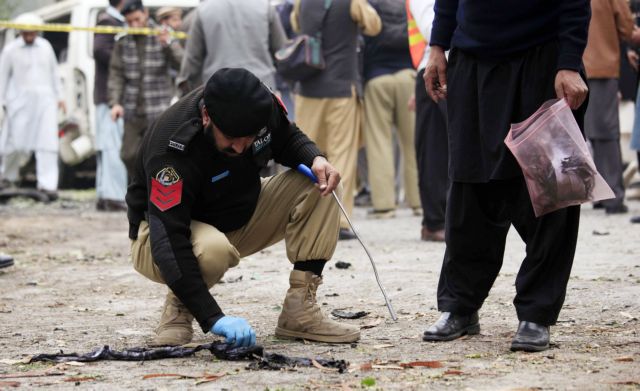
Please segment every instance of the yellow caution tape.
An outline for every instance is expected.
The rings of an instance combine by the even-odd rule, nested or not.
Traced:
[[[75,26],[67,24],[54,24],[50,23],[38,25],[22,24],[14,23],[10,21],[0,21],[0,28],[8,28],[27,31],[43,31],[60,32],[83,31],[104,34],[119,34],[121,33],[135,35],[160,35],[164,30],[160,28],[136,28],[109,26],[95,26],[91,27]],[[169,35],[177,39],[184,39],[188,36],[185,32],[169,30]]]

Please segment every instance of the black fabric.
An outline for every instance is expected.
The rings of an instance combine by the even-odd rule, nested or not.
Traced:
[[[404,69],[409,69],[413,68],[412,62],[409,50],[409,44],[407,26],[407,16],[404,2],[393,0],[370,0],[369,2],[377,12],[382,22],[382,29],[379,34],[373,37],[364,36],[365,48],[364,46],[363,75],[365,83],[369,80],[381,75],[392,74]]]
[[[222,68],[214,73],[207,82],[204,89],[204,101],[207,111],[213,122],[225,135],[232,137],[243,137],[257,134],[267,125],[274,109],[272,93],[255,75],[243,68]]]
[[[438,307],[440,311],[466,315],[479,310],[487,296],[502,266],[507,233],[512,223],[526,245],[526,254],[516,278],[516,295],[514,302],[519,319],[546,325],[554,325],[563,303],[570,274],[577,240],[580,212],[580,206],[573,206],[552,212],[539,218],[535,217],[524,179],[521,177],[503,181],[493,181],[483,184],[452,182],[448,198],[446,221],[446,249],[438,286]]]
[[[578,71],[582,66],[582,55],[586,46],[591,9],[589,0],[463,0],[456,1],[444,0],[435,0],[435,16],[430,43],[444,48],[455,47],[484,58],[503,59],[516,55],[547,42],[555,41],[559,43],[560,49],[556,54],[556,69],[570,69]]]
[[[190,224],[193,219],[213,226],[222,232],[229,232],[240,228],[248,222],[254,211],[261,188],[259,173],[266,156],[273,157],[276,162],[293,168],[301,163],[310,166],[314,158],[320,154],[316,146],[293,124],[289,122],[283,109],[276,105],[277,112],[270,118],[266,135],[256,140],[259,144],[238,158],[228,158],[217,152],[212,134],[203,129],[199,106],[205,87],[200,87],[187,95],[167,110],[153,123],[145,134],[136,159],[133,178],[126,196],[131,239],[136,239],[139,223],[145,219],[154,224],[151,240],[152,254],[155,260],[166,258],[169,251],[173,254],[178,266],[180,277],[170,279],[169,287],[196,318],[206,333],[222,313],[209,292],[204,282],[192,248]],[[153,181],[160,172],[169,168],[176,173],[182,187],[180,202],[163,212],[150,201]],[[184,149],[172,147],[176,140],[185,143]],[[179,136],[189,134],[192,138]],[[173,270],[171,275],[179,275]]]
[[[163,279],[167,285],[173,285],[182,278],[182,273],[179,267],[175,255],[172,250],[170,241],[165,228],[161,220],[156,215],[149,215],[149,232],[151,240],[151,249],[152,253],[158,255],[153,258],[153,262],[157,265],[162,275]]]
[[[446,101],[442,100],[437,104],[429,97],[426,91],[423,79],[424,69],[417,74],[415,89],[416,118],[415,133],[415,143],[419,183],[420,198],[423,210],[423,218],[422,225],[427,227],[431,232],[444,229],[447,190],[449,185],[448,170],[448,152],[446,110]]]
[[[95,79],[93,100],[94,98],[94,104],[104,104],[108,103],[108,99],[107,86],[111,54],[115,45],[115,39],[113,34],[94,34],[93,53],[95,65]],[[120,27],[125,24],[104,11],[98,15],[96,26],[113,26]]]
[[[303,271],[308,271],[313,273],[318,276],[321,276],[325,265],[327,261],[325,260],[308,260],[304,261],[299,261],[294,263],[294,270]]]
[[[515,159],[503,142],[510,128],[510,124],[522,121],[531,115],[547,100],[557,98],[554,87],[556,72],[557,56],[559,45],[555,42],[533,48],[517,57],[502,61],[481,59],[469,53],[454,48],[450,54],[447,75],[448,92],[449,170],[449,176],[452,181],[483,183],[492,180],[508,179],[521,176],[522,172]],[[574,114],[578,122],[579,128],[583,129],[584,112],[587,106],[587,101]]]
[[[61,363],[73,361],[78,362],[93,362],[106,360],[123,361],[145,361],[169,358],[183,358],[192,356],[197,352],[207,350],[218,359],[230,361],[254,361],[246,368],[252,370],[276,370],[281,371],[301,367],[310,367],[319,365],[326,368],[336,368],[340,374],[346,372],[349,365],[346,361],[342,360],[316,358],[290,357],[282,354],[265,352],[263,347],[259,345],[248,347],[233,347],[228,344],[214,342],[193,347],[173,346],[150,348],[137,347],[119,351],[112,349],[107,345],[85,354],[69,353],[39,354],[32,357],[28,363],[41,362],[50,362]]]

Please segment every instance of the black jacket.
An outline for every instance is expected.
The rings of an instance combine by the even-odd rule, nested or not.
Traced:
[[[369,2],[377,12],[381,19],[382,23],[382,29],[379,34],[373,37],[364,37],[365,44],[364,53],[364,77],[365,83],[369,80],[382,75],[392,74],[400,70],[413,68],[409,48],[407,25],[407,17],[405,3],[397,0],[370,0]]]
[[[152,256],[168,286],[196,318],[205,332],[224,314],[210,293],[203,279],[195,256],[192,249],[190,223],[195,220],[211,225],[222,232],[229,232],[240,228],[248,222],[254,211],[261,188],[259,170],[273,157],[277,162],[290,167],[303,163],[309,166],[320,153],[316,146],[294,125],[287,120],[286,113],[277,98],[273,98],[273,113],[265,131],[258,136],[251,150],[241,157],[232,159],[217,152],[212,134],[204,130],[199,112],[204,88],[200,87],[187,95],[163,113],[146,132],[137,157],[135,172],[126,196],[131,239],[136,239],[140,222],[145,219],[149,224]]]
[[[94,38],[93,53],[95,65],[94,104],[108,103],[107,85],[110,61],[111,55],[115,45],[115,38],[114,34],[95,34]],[[104,11],[98,17],[96,25],[101,26],[109,26],[120,27],[125,24]]]
[[[582,55],[586,46],[591,9],[589,0],[464,0],[455,1],[436,0],[435,7],[435,16],[430,43],[444,48],[455,47],[481,58],[502,59],[518,55],[531,48],[553,41],[558,41],[560,50],[556,69],[569,69],[577,71],[582,68]]]

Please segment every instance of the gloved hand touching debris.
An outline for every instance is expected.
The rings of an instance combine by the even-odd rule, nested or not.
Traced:
[[[228,316],[224,316],[215,323],[211,329],[211,332],[217,335],[226,337],[225,343],[232,344],[236,347],[247,347],[255,345],[256,341],[256,336],[255,332],[246,320],[243,318]]]

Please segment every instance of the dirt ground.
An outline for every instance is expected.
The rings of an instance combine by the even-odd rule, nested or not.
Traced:
[[[258,333],[258,341],[267,351],[296,356],[344,359],[350,363],[348,374],[340,374],[318,368],[304,368],[287,371],[248,371],[246,362],[216,361],[207,351],[190,358],[143,362],[100,362],[83,365],[21,364],[14,362],[37,353],[86,352],[105,344],[119,349],[145,345],[153,336],[166,288],[137,275],[128,261],[127,221],[124,213],[97,213],[93,207],[93,192],[62,192],[62,199],[48,206],[18,199],[0,207],[0,251],[14,255],[16,266],[0,271],[0,389],[11,387],[57,389],[214,389],[247,390],[305,389],[464,390],[640,389],[640,225],[629,224],[631,214],[640,214],[640,201],[630,201],[630,215],[607,216],[587,205],[583,209],[578,249],[564,307],[557,325],[552,328],[552,349],[534,354],[509,352],[509,345],[518,323],[513,305],[514,279],[525,249],[516,234],[510,231],[503,269],[480,313],[482,334],[446,343],[422,343],[420,333],[438,317],[435,293],[444,248],[443,244],[419,242],[420,219],[401,209],[396,219],[380,221],[366,220],[366,209],[356,209],[354,222],[373,255],[400,318],[397,323],[390,320],[364,250],[357,241],[340,242],[334,259],[351,263],[350,269],[327,268],[318,299],[327,313],[334,309],[371,312],[364,318],[346,321],[363,327],[361,340],[357,345],[331,345],[277,339],[273,334],[288,281],[289,266],[282,243],[245,259],[225,275],[225,283],[214,287],[213,293],[227,314],[246,317]],[[436,361],[437,368],[403,368],[400,364],[418,361]],[[210,342],[212,337],[196,330],[195,342]],[[223,375],[217,380],[199,384],[205,374]],[[144,377],[151,374],[178,374],[184,377]]]

